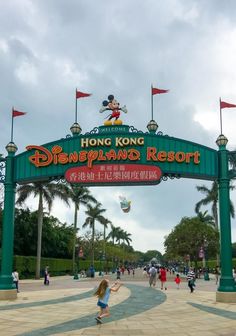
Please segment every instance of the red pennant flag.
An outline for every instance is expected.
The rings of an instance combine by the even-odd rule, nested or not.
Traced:
[[[14,109],[12,111],[12,116],[13,118],[19,116],[25,115],[27,113],[25,112],[18,111]]]
[[[160,89],[156,88],[152,88],[152,95],[159,94],[167,93],[169,90]]]
[[[86,97],[91,96],[91,94],[81,92],[76,90],[76,99]]]
[[[223,101],[220,101],[220,107],[221,109],[226,108],[235,108],[236,106],[235,104],[231,104]]]

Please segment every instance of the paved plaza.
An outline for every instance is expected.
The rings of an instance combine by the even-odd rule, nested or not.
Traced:
[[[75,280],[69,276],[51,278],[50,286],[43,286],[43,280],[20,280],[20,292],[16,301],[0,301],[0,336],[11,336],[16,335],[20,336],[55,335],[78,335],[99,336],[106,335],[131,336],[152,335],[161,336],[170,335],[193,336],[198,335],[207,336],[220,335],[231,336],[236,335],[236,304],[216,303],[215,298],[216,285],[213,277],[210,281],[198,280],[195,292],[190,295],[186,281],[182,280],[179,291],[176,287],[173,278],[169,276],[167,284],[167,290],[161,291],[159,281],[156,288],[149,288],[148,279],[144,278],[140,269],[134,276],[125,275],[122,280],[124,284],[117,293],[112,293],[109,301],[111,314],[102,325],[97,325],[95,319],[97,311],[96,299],[93,295],[94,289],[102,278],[98,276],[94,279],[85,279]],[[115,275],[109,275],[108,278],[115,279]]]

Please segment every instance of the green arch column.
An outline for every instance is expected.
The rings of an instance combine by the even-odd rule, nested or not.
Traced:
[[[0,299],[11,299],[16,297],[16,290],[12,278],[13,256],[14,230],[14,222],[15,200],[15,193],[14,170],[14,156],[17,149],[16,145],[11,141],[6,147],[8,154],[5,160],[6,162],[5,178],[4,187],[4,214],[3,221],[2,244],[2,259],[0,279]]]
[[[232,273],[232,253],[231,230],[230,208],[230,204],[229,185],[230,181],[228,169],[228,152],[226,149],[226,145],[228,141],[224,135],[220,135],[216,142],[219,147],[218,155],[219,163],[218,186],[219,184],[219,204],[220,226],[220,246],[221,276],[219,285],[218,290],[220,292],[236,292],[236,288]]]

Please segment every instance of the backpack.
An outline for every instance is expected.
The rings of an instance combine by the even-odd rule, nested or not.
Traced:
[[[150,271],[150,275],[153,276],[155,276],[157,273],[157,271],[155,267],[152,267]]]

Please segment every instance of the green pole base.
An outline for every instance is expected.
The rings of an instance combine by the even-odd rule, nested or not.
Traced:
[[[76,280],[80,279],[79,278],[78,274],[75,274],[73,279]]]
[[[209,281],[210,280],[208,272],[205,272],[204,275],[204,279],[205,281]]]
[[[16,288],[11,275],[7,276],[9,275],[0,275],[0,290],[11,290]]]
[[[229,276],[227,277],[221,277],[220,279],[219,286],[217,290],[219,291],[217,292],[236,292],[236,284],[233,278],[234,277]]]

